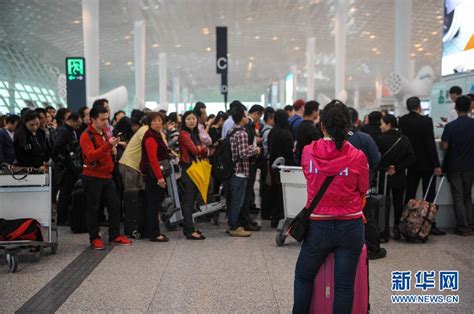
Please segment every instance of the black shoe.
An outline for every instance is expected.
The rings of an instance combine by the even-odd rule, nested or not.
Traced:
[[[393,231],[394,237],[393,235],[394,240],[400,240],[401,238],[400,230],[399,230],[398,226],[394,226]]]
[[[470,231],[464,231],[456,229],[454,233],[457,235],[463,236],[466,237],[471,235],[473,233]]]
[[[196,237],[191,234],[187,235],[189,234],[185,234],[186,239],[191,240],[202,240],[206,239],[205,236],[204,237],[201,233],[199,236],[200,237]]]
[[[266,220],[267,221],[271,220],[271,216],[269,215],[261,215],[261,220]]]
[[[380,235],[380,243],[388,243],[389,241],[389,235],[387,233],[383,232],[381,232]]]
[[[277,228],[279,224],[279,219],[278,221],[272,220],[271,223],[271,228],[275,229],[276,228]]]
[[[380,259],[386,257],[387,252],[386,249],[382,248],[380,248],[380,250],[376,252],[370,251],[368,251],[368,258],[369,260],[373,260]]]
[[[430,234],[432,235],[441,236],[446,235],[446,232],[442,231],[435,226],[431,228]]]
[[[261,230],[261,226],[252,224],[250,224],[244,227],[245,231],[259,231]]]
[[[152,238],[149,240],[152,242],[169,242],[169,238],[164,235],[165,234],[161,234],[157,236],[158,237]],[[161,240],[160,238],[161,235]]]

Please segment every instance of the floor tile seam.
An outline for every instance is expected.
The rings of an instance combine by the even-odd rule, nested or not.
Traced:
[[[150,308],[153,303],[155,297],[161,284],[164,275],[168,269],[168,267],[173,256],[175,252],[178,245],[178,242],[183,238],[181,237],[183,236],[179,235],[175,242],[172,250],[166,263],[166,265],[164,269],[161,273],[160,276],[160,280],[159,278],[158,283],[149,303],[147,309],[146,307],[146,312],[149,313]]]
[[[260,248],[260,253],[264,262],[265,267],[265,271],[270,284],[272,290],[272,294],[275,301],[276,306],[279,313],[281,313],[280,306],[280,305],[276,296],[275,291],[275,290],[272,279],[271,278],[269,269],[267,261],[264,255],[263,243],[262,243],[264,238],[262,237],[258,237],[260,238],[257,238]]]

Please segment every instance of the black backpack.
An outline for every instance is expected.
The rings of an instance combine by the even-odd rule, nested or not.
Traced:
[[[226,137],[218,146],[212,157],[210,159],[212,167],[211,174],[214,179],[220,181],[224,181],[230,179],[235,172],[234,165],[232,158],[232,153],[231,148],[230,137],[241,129],[236,129],[229,133]]]

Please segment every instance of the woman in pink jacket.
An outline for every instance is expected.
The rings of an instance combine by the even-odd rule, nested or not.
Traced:
[[[352,146],[347,140],[347,135],[350,124],[350,116],[348,108],[341,101],[333,100],[323,110],[320,119],[324,138],[305,146],[302,156],[302,167],[307,181],[308,207],[328,176],[335,176],[319,203],[311,214],[307,232],[296,264],[294,290],[294,302],[293,313],[308,313],[312,299],[314,279],[321,265],[331,252],[335,252],[334,294],[333,313],[351,313],[354,294],[353,290],[356,268],[364,242],[363,207],[363,198],[369,187],[368,162],[363,152]]]

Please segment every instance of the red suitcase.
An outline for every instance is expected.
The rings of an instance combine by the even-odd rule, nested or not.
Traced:
[[[313,296],[310,313],[315,314],[332,314],[334,295],[334,255],[332,252],[327,258],[320,268],[314,282]],[[369,302],[369,286],[367,250],[364,244],[357,267],[354,288],[354,299],[352,313],[355,314],[364,314],[368,313],[370,309]]]

